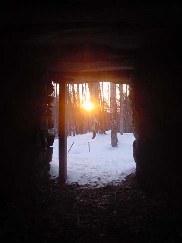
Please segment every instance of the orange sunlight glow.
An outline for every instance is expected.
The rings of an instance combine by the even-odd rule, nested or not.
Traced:
[[[94,104],[92,102],[88,101],[87,101],[83,104],[83,108],[88,111],[90,111],[94,108]]]

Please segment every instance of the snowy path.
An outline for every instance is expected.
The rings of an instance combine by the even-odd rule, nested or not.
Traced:
[[[122,180],[129,174],[135,171],[136,166],[133,157],[132,149],[132,145],[134,138],[133,133],[125,133],[121,136],[118,132],[118,147],[113,148],[110,144],[110,131],[107,131],[107,135],[103,135],[97,134],[96,138],[92,140],[92,133],[82,134],[84,135],[69,136],[67,140],[67,151],[69,150],[73,142],[75,143],[73,145],[67,156],[68,169],[67,176],[68,174],[67,183],[78,182],[78,184],[83,185],[88,184],[92,186],[103,186],[109,183],[116,183]],[[53,178],[58,176],[58,140],[55,140],[53,147],[53,158],[51,163],[50,174]],[[90,152],[89,149],[89,144],[90,146]]]

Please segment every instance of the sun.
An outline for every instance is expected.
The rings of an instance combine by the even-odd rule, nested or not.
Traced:
[[[94,104],[92,102],[88,101],[87,101],[83,104],[83,108],[88,111],[90,111],[94,108]]]

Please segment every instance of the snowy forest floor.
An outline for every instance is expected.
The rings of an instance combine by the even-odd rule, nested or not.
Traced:
[[[16,197],[13,201],[4,203],[1,207],[2,211],[0,215],[1,219],[0,232],[0,242],[19,242],[27,243],[40,242],[44,243],[49,242],[58,242],[91,243],[101,242],[105,243],[110,242],[114,243],[118,242],[127,243],[144,242],[148,243],[165,242],[181,242],[182,238],[182,230],[181,217],[178,208],[174,207],[175,202],[171,202],[160,194],[154,195],[142,191],[138,187],[135,174],[130,174],[118,185],[109,185],[101,188],[83,187],[75,183],[68,185],[61,186],[57,180],[48,179],[40,186],[35,188],[33,192],[23,196]]]
[[[80,185],[88,185],[97,187],[101,187],[110,184],[116,184],[121,181],[129,174],[135,172],[136,166],[133,156],[133,142],[135,138],[133,133],[129,133],[117,134],[118,142],[117,147],[111,147],[111,129],[104,134],[97,133],[96,137],[92,139],[93,134],[91,133],[80,134],[75,136],[67,136],[67,149],[69,152],[67,155],[67,183],[77,183]],[[53,146],[53,155],[52,160],[50,164],[50,174],[53,178],[58,177],[59,173],[59,140],[55,139]]]

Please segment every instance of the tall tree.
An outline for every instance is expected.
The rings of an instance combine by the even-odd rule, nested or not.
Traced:
[[[106,130],[106,120],[105,111],[106,113],[105,108],[105,103],[106,103],[104,99],[104,89],[103,82],[101,82],[100,85],[100,130],[101,134],[105,134]]]
[[[110,84],[110,105],[111,121],[111,143],[112,147],[116,147],[118,142],[117,133],[117,117],[116,100],[116,84],[112,82]]]
[[[96,135],[97,131],[98,133],[99,120],[100,116],[99,118],[100,108],[100,87],[99,82],[95,82],[97,83],[89,83],[88,85],[90,94],[90,98],[91,102],[93,102],[95,107],[94,110],[94,112],[92,114],[92,128],[93,136],[92,138],[94,139]]]
[[[120,112],[119,127],[119,131],[122,136],[123,132],[123,84],[119,84],[120,99]]]

